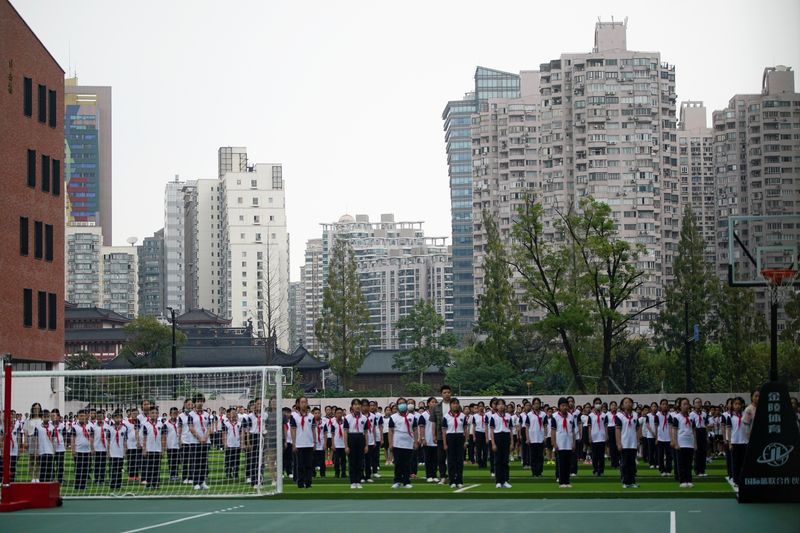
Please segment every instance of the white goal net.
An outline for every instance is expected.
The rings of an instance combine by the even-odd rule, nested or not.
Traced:
[[[283,428],[281,412],[283,386],[291,379],[290,370],[274,367],[225,367],[213,368],[59,371],[13,371],[10,405],[5,405],[3,385],[0,378],[0,411],[10,409],[14,418],[9,428],[0,420],[3,437],[9,430],[12,437],[9,455],[13,481],[60,482],[62,498],[116,497],[232,497],[268,495],[282,492],[282,456]],[[7,459],[0,447],[3,462]]]

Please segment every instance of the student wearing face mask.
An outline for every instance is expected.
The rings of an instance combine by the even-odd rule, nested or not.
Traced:
[[[400,397],[397,401],[398,412],[391,416],[389,420],[389,447],[393,451],[395,471],[393,489],[402,488],[411,489],[411,468],[412,452],[418,447],[417,434],[417,423],[415,417],[408,412],[408,404],[405,398]]]
[[[417,447],[413,448],[411,452],[411,456],[409,464],[410,475],[411,479],[416,479],[419,469],[419,448]],[[413,419],[413,423],[418,426],[421,414],[417,410],[417,406],[415,400],[411,399],[407,399],[407,410],[410,419]]]
[[[591,455],[593,471],[593,475],[599,477],[604,474],[605,462],[605,454],[606,440],[608,433],[608,428],[606,420],[606,416],[602,413],[602,404],[600,398],[593,399],[593,410],[589,417],[589,436],[591,444]]]

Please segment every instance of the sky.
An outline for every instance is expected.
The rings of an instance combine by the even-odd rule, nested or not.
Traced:
[[[372,1],[141,1],[131,2],[40,0],[10,0],[65,71],[76,73],[81,85],[111,85],[113,93],[113,242],[122,246],[130,235],[143,239],[162,227],[164,185],[178,173],[182,179],[216,178],[219,146],[246,146],[250,163],[282,163],[286,194],[287,223],[291,241],[291,278],[298,281],[307,239],[321,237],[321,223],[335,221],[343,214],[368,214],[374,221],[383,213],[395,213],[397,220],[423,220],[426,235],[450,237],[450,199],[441,115],[447,100],[458,99],[471,89],[476,65],[514,72],[533,70],[564,53],[591,51],[596,20],[628,19],[628,49],[660,52],[662,60],[675,65],[678,100],[703,100],[710,111],[723,108],[734,93],[760,93],[763,69],[780,63],[800,70],[800,4],[797,0],[632,2],[432,1],[380,2]]]

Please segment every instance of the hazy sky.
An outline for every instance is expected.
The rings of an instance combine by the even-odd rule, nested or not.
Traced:
[[[163,226],[163,184],[179,173],[182,179],[215,178],[218,146],[247,146],[250,162],[283,162],[293,279],[297,280],[307,238],[319,237],[319,223],[334,221],[342,214],[394,212],[399,219],[424,220],[427,235],[450,235],[449,190],[441,116],[446,100],[461,98],[471,87],[476,65],[517,72],[559,57],[560,53],[590,51],[596,19],[628,18],[628,49],[661,52],[662,60],[676,65],[676,89],[679,100],[704,100],[709,110],[723,108],[733,94],[759,92],[764,66],[784,64],[800,70],[800,1],[777,1],[569,2],[515,2],[245,1],[126,2],[41,0],[11,0],[17,9],[65,70],[76,71],[81,84],[113,86],[113,180],[114,244],[123,244],[128,236],[146,237]]]

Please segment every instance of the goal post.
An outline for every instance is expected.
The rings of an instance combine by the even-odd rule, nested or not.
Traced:
[[[15,482],[59,481],[63,498],[136,497],[237,497],[270,495],[282,493],[283,387],[291,382],[291,369],[274,366],[159,369],[12,371],[10,405],[0,393],[0,412],[12,411],[15,416],[8,427],[0,421],[4,439],[10,437],[9,455]]]

